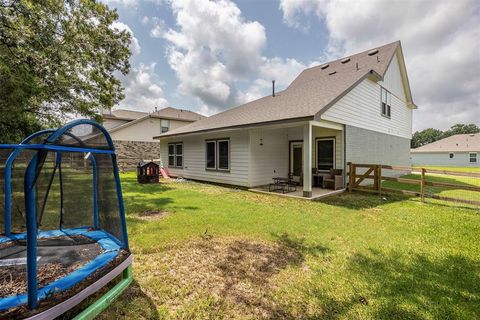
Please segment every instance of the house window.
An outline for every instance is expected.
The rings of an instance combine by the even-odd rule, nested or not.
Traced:
[[[452,153],[450,153],[449,156],[450,159],[453,159],[454,158],[454,154]]]
[[[226,171],[230,170],[230,139],[220,139],[218,140],[212,140],[206,141],[206,169],[211,170],[221,170]]]
[[[385,89],[386,88],[381,87],[381,114],[386,117],[390,118],[391,116],[391,93]]]
[[[216,169],[216,141],[210,141],[206,142],[206,168],[209,169]]]
[[[161,119],[161,133],[163,133],[169,131],[170,125],[170,120],[165,119]]]
[[[469,156],[469,162],[472,163],[477,163],[477,153],[470,153]]]
[[[183,166],[183,143],[172,143],[168,144],[168,165],[169,167],[173,167],[182,168]]]
[[[221,141],[217,141],[218,147],[218,169],[221,170],[229,170],[229,140],[219,140]]]
[[[321,171],[324,170],[329,170],[335,168],[335,139],[331,138],[321,138],[316,140],[316,149],[317,169]]]

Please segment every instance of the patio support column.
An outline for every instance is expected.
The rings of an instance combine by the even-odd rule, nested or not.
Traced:
[[[303,138],[303,163],[304,161],[303,170],[303,197],[312,197],[312,126],[309,121],[304,127]]]

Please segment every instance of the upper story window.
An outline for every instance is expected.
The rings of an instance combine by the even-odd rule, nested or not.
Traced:
[[[168,166],[171,167],[182,168],[183,166],[183,143],[169,143],[168,146]]]
[[[170,120],[166,119],[161,119],[161,133],[163,133],[169,131],[170,127]]]
[[[386,117],[390,118],[391,116],[391,93],[385,89],[386,88],[381,87],[381,114]]]
[[[472,163],[477,163],[477,155],[479,154],[475,153],[470,153],[469,156],[469,162]]]
[[[210,140],[206,141],[206,162],[205,167],[209,170],[215,170],[226,171],[230,170],[230,139],[220,139],[218,140]]]

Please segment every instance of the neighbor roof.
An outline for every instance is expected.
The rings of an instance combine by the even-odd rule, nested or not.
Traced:
[[[174,108],[172,107],[167,107],[152,113],[142,112],[130,110],[122,109],[112,110],[110,114],[103,114],[105,119],[110,119],[125,120],[130,121],[135,120],[149,116],[156,118],[160,118],[174,120],[179,119],[177,120],[187,121],[191,122],[203,119],[205,116],[199,114],[188,110]]]
[[[411,150],[411,153],[418,153],[441,152],[480,152],[480,132],[475,134],[460,134],[448,137],[434,142]]]
[[[369,55],[370,50],[350,56],[348,62],[342,63],[343,58],[328,63],[328,68],[323,68],[326,64],[306,69],[283,91],[277,93],[273,96],[267,96],[220,113],[157,136],[162,137],[227,128],[239,127],[247,125],[302,118],[311,118],[317,114],[325,111],[339,99],[351,90],[354,86],[367,77],[371,77],[377,80],[382,79],[395,53],[399,52],[399,56],[402,60],[400,41],[376,48],[377,52]],[[404,71],[404,62],[400,66]],[[407,97],[411,97],[408,89]],[[407,102],[414,106],[412,101]]]

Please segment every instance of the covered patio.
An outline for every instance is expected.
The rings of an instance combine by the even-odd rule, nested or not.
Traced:
[[[249,189],[249,191],[260,193],[270,194],[287,197],[304,199],[307,200],[318,200],[328,196],[336,195],[345,191],[345,189],[334,190],[317,187],[312,187],[311,193],[311,197],[305,197],[303,192],[303,188],[301,186],[297,187],[297,190],[291,192],[283,193],[279,191],[269,191],[269,185],[264,185],[266,186],[261,186]]]
[[[286,196],[309,199],[316,199],[337,193],[345,187],[344,156],[344,132],[343,125],[323,120],[311,120],[307,121],[250,129],[250,152],[251,158],[250,183],[252,191],[272,193]],[[280,180],[280,188],[276,187]]]

